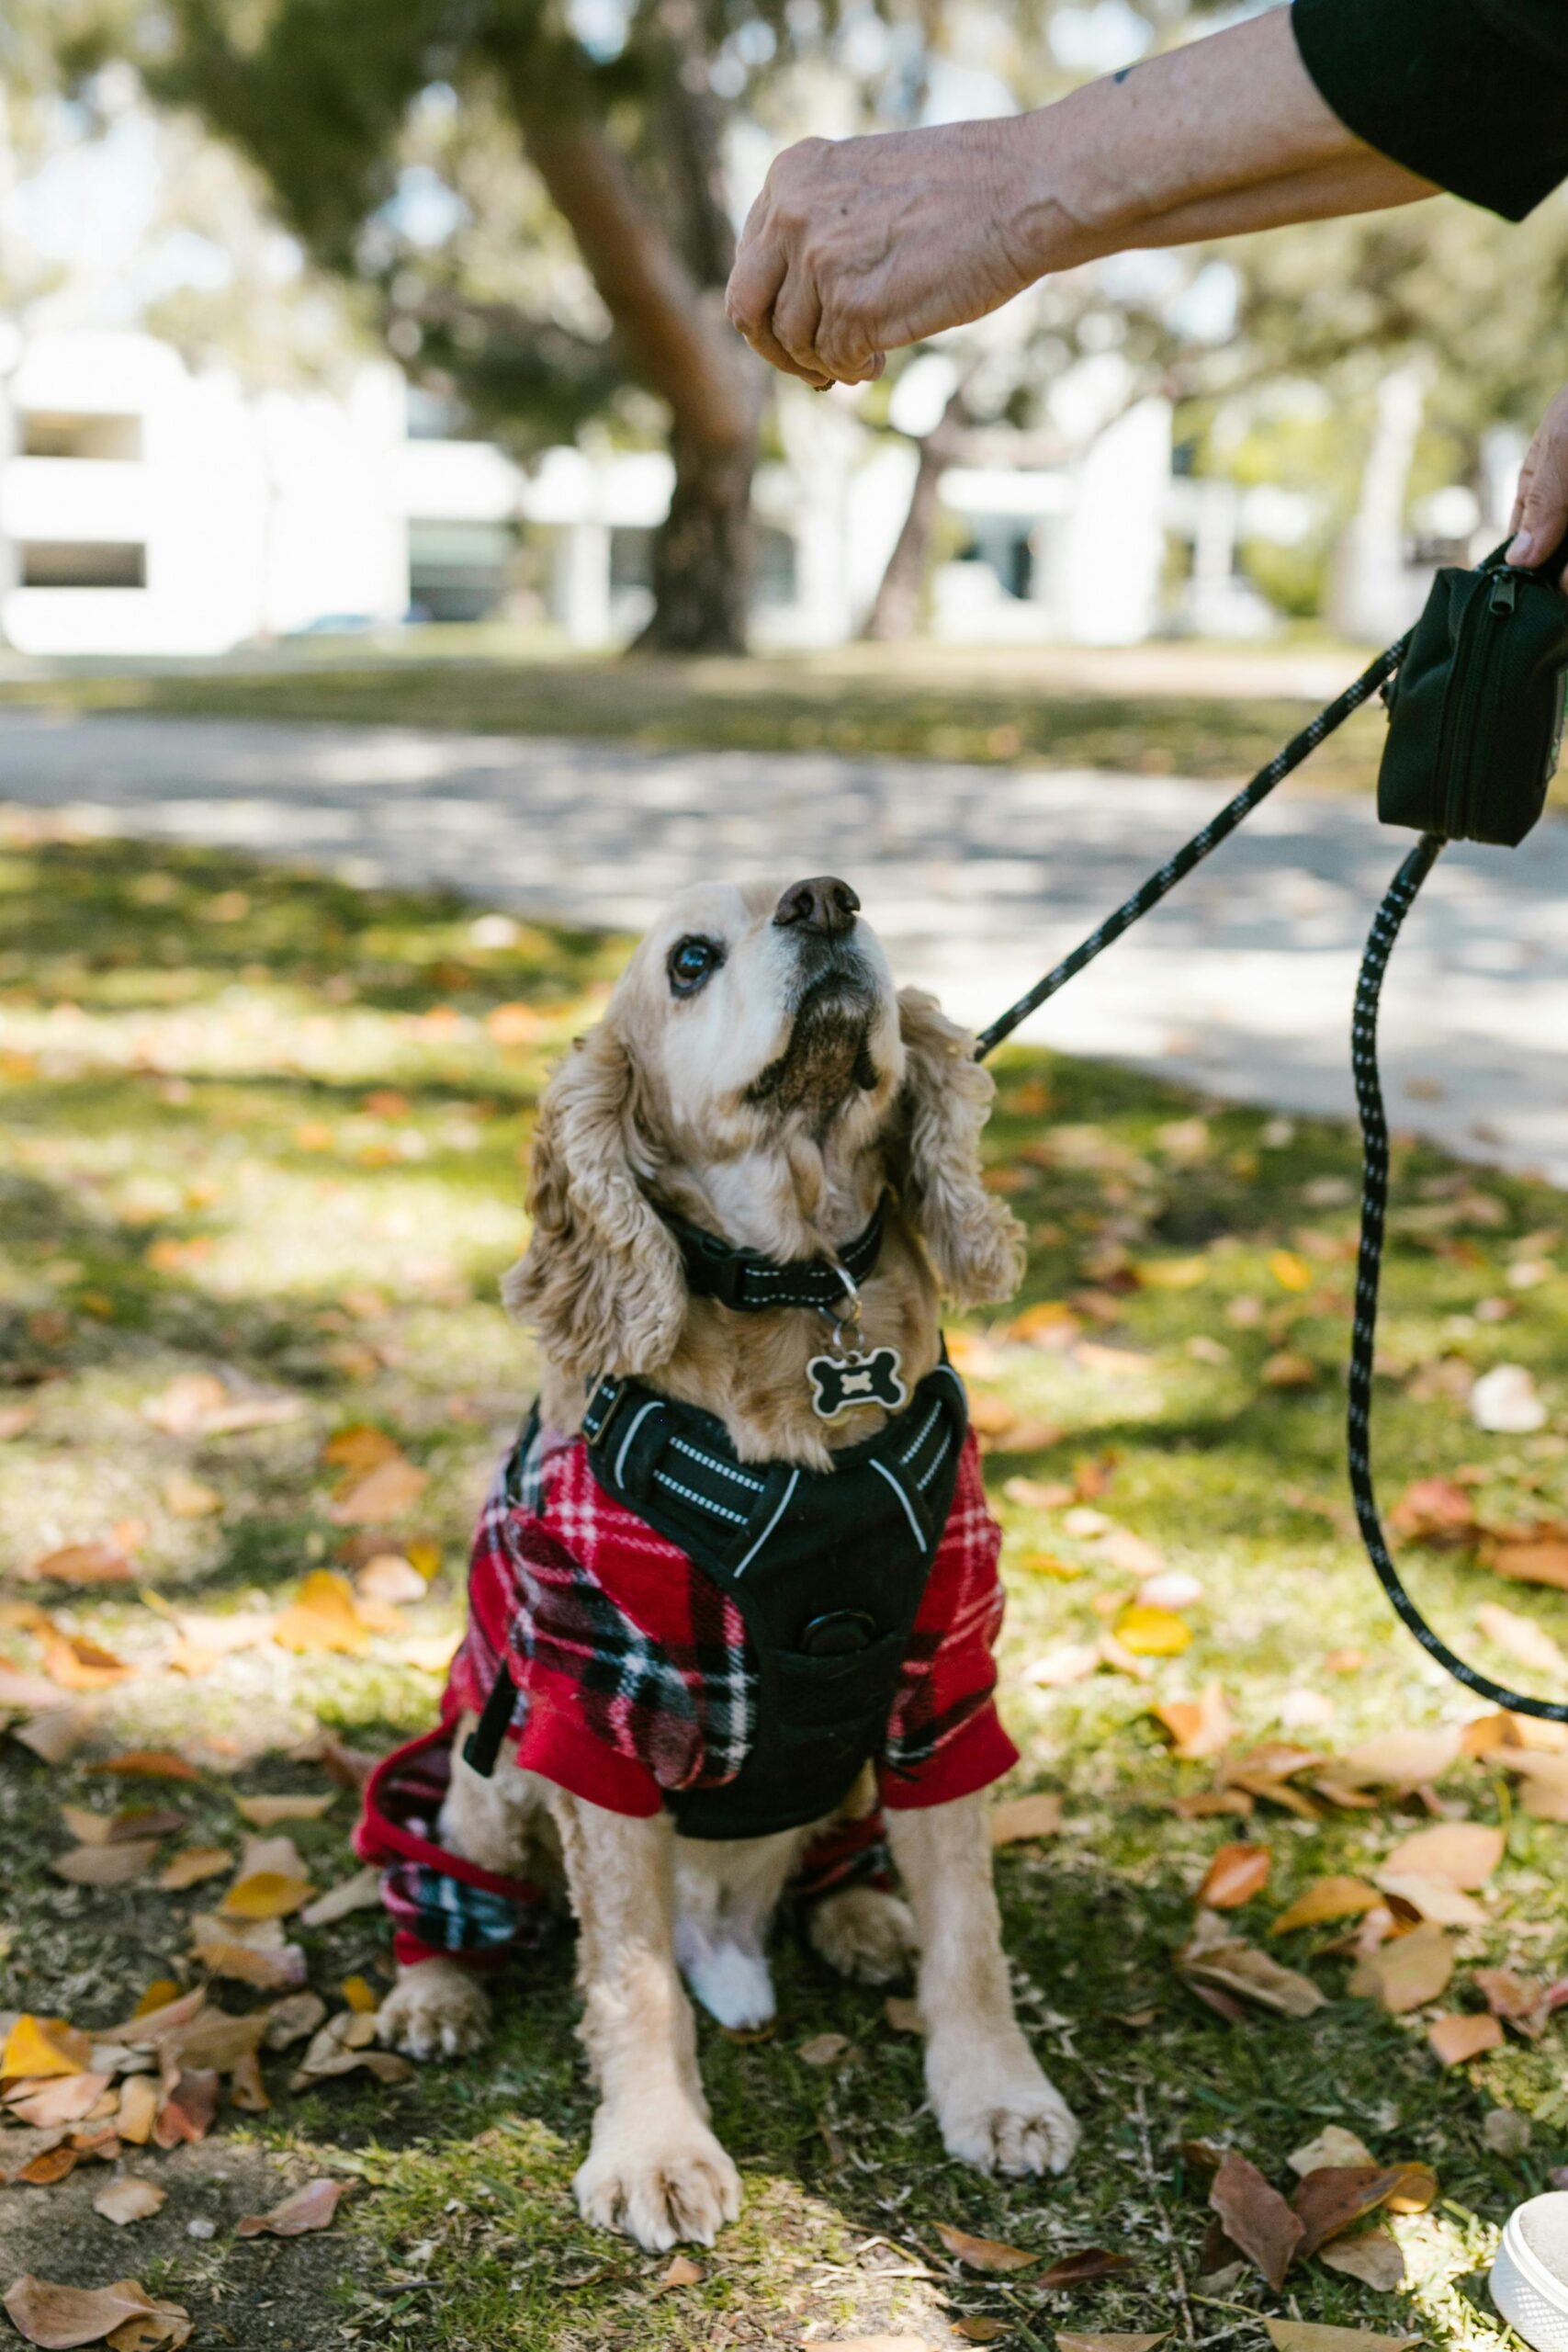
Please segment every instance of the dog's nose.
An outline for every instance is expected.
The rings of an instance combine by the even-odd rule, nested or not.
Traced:
[[[780,897],[773,922],[779,927],[800,925],[807,930],[834,937],[852,931],[861,903],[855,892],[840,878],[827,876],[807,878],[792,883]]]

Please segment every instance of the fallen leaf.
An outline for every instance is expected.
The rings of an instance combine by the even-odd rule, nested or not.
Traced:
[[[1155,2352],[1155,2347],[1165,2342],[1169,2334],[1168,2330],[1149,2334],[1135,2334],[1107,2332],[1085,2333],[1057,2330],[1055,2336],[1059,2352]]]
[[[321,1818],[335,1802],[335,1792],[319,1795],[310,1794],[239,1797],[235,1799],[236,1808],[243,1819],[254,1826],[265,1828],[292,1820],[312,1820]]]
[[[1507,1969],[1476,1969],[1472,1982],[1486,2001],[1491,2015],[1512,2026],[1529,2040],[1537,2040],[1544,2030],[1551,2011],[1551,1989],[1543,1980],[1523,1977]]]
[[[225,1871],[232,1866],[232,1856],[225,1849],[193,1847],[177,1851],[164,1866],[156,1882],[161,1892],[179,1892]]]
[[[906,1996],[890,1995],[885,1998],[884,2010],[886,2022],[893,2030],[917,2036],[923,2033],[923,2025],[917,2001]]]
[[[1210,2189],[1209,2203],[1232,2242],[1251,2261],[1276,2293],[1282,2288],[1284,2276],[1305,2233],[1301,2218],[1251,2162],[1232,2150],[1227,2151]]]
[[[1315,1385],[1318,1378],[1318,1367],[1314,1360],[1299,1351],[1280,1350],[1269,1355],[1263,1364],[1259,1377],[1263,1386],[1274,1389],[1304,1388]]]
[[[1436,1477],[1415,1482],[1389,1512],[1389,1523],[1393,1532],[1408,1539],[1448,1543],[1463,1542],[1476,1531],[1475,1499],[1472,1492],[1449,1478]]]
[[[159,1841],[154,1838],[111,1845],[85,1846],[72,1850],[50,1864],[54,1873],[73,1883],[101,1888],[127,1885],[145,1874],[156,1856]]]
[[[117,1845],[141,1838],[158,1839],[186,1827],[185,1816],[179,1812],[145,1807],[133,1808],[108,1815],[68,1804],[61,1806],[62,1819],[80,1845]]]
[[[1197,1701],[1170,1701],[1156,1707],[1152,1713],[1170,1737],[1173,1755],[1182,1760],[1203,1760],[1223,1753],[1235,1736],[1235,1724],[1222,1685],[1212,1679],[1204,1688]]]
[[[152,2136],[156,2145],[166,2150],[181,2143],[203,2140],[216,2116],[220,2078],[217,2069],[179,2069],[173,2082],[165,2085],[156,2115]]]
[[[1222,1847],[1215,1852],[1195,1899],[1201,1905],[1213,1910],[1235,1909],[1258,1894],[1268,1882],[1271,1860],[1268,1848],[1237,1842]]]
[[[987,2344],[998,2341],[1010,2332],[1010,2323],[1003,2319],[976,2314],[954,2317],[951,2323],[957,2335],[966,2343]]]
[[[366,2015],[375,2015],[380,2005],[378,1997],[363,1975],[354,1974],[344,1979],[341,1989],[347,2007],[353,2011]]]
[[[1380,2208],[1400,2184],[1400,2170],[1371,2165],[1332,2166],[1311,2171],[1303,2177],[1290,2202],[1303,2224],[1303,2233],[1300,2250],[1303,2258],[1312,2256],[1321,2245]]]
[[[272,2004],[266,2012],[265,2041],[268,2050],[281,2051],[315,2031],[326,2018],[326,2005],[317,1994],[306,1991],[288,1996]]]
[[[1504,2038],[1501,2022],[1491,2013],[1473,2014],[1455,2013],[1438,2017],[1428,2029],[1427,2041],[1436,2056],[1446,2068],[1464,2064],[1501,2045]]]
[[[42,1659],[45,1673],[61,1687],[81,1692],[107,1689],[127,1679],[134,1670],[124,1659],[85,1636],[61,1634],[46,1644]]]
[[[259,1947],[245,1940],[235,1931],[241,1924],[213,1917],[200,1920],[193,1925],[192,1949],[194,1956],[217,1975],[267,1992],[285,1993],[303,1988],[308,1973],[304,1952],[299,1945],[279,1941],[276,1947]]]
[[[1268,1257],[1269,1270],[1280,1286],[1293,1293],[1303,1293],[1311,1289],[1314,1278],[1312,1266],[1300,1255],[1282,1250],[1276,1250]]]
[[[1396,2240],[1384,2229],[1380,2227],[1333,2241],[1320,2250],[1318,2258],[1331,2270],[1353,2277],[1375,2291],[1391,2292],[1404,2285],[1405,2271],[1404,2254]]]
[[[359,1571],[355,1579],[355,1592],[361,1600],[400,1606],[424,1598],[427,1590],[426,1581],[411,1560],[400,1554],[385,1553],[373,1555]]]
[[[5,2308],[25,2341],[52,2352],[71,2352],[71,2348],[119,2338],[119,2331],[136,2322],[145,2328],[157,2324],[160,2331],[116,2340],[113,2352],[158,2352],[164,2346],[175,2352],[188,2340],[193,2324],[182,2307],[155,2301],[135,2279],[125,2279],[102,2289],[80,2289],[27,2274],[14,2282],[4,2296]]]
[[[701,2283],[705,2274],[701,2267],[683,2255],[675,2255],[651,2291],[653,2297]]]
[[[1337,1774],[1352,1787],[1369,1784],[1405,1790],[1438,1781],[1458,1758],[1461,1748],[1461,1733],[1457,1727],[1393,1731],[1363,1742],[1337,1762]]]
[[[1499,1538],[1486,1546],[1486,1565],[1506,1578],[1561,1589],[1568,1589],[1568,1542],[1561,1538],[1537,1538],[1517,1540]]]
[[[259,1921],[279,1919],[300,1908],[312,1891],[308,1879],[271,1871],[260,1871],[239,1878],[228,1891],[220,1908],[220,1916],[227,1918]]]
[[[1264,2324],[1277,2352],[1407,2352],[1407,2348],[1426,2340],[1420,2334],[1388,2335],[1318,2324],[1266,2318]]]
[[[1384,1870],[1379,1873],[1379,1884],[1386,1895],[1404,1905],[1421,1918],[1443,1926],[1465,1928],[1485,1926],[1488,1915],[1473,1896],[1465,1893],[1450,1880]]]
[[[318,1896],[304,1906],[299,1915],[301,1924],[311,1928],[331,1923],[356,1910],[378,1907],[381,1901],[380,1874],[377,1868],[367,1867]]]
[[[107,1543],[85,1543],[64,1546],[50,1552],[15,1571],[21,1581],[29,1582],[52,1582],[82,1587],[125,1583],[134,1580],[134,1569],[118,1546]]]
[[[1000,2274],[1018,2271],[1032,2266],[1040,2259],[1038,2253],[1021,2250],[998,2241],[971,2234],[952,2225],[937,2222],[936,2231],[949,2253],[970,2267],[986,2272]]]
[[[1066,1643],[1055,1645],[1024,1669],[1023,1679],[1034,1687],[1050,1689],[1064,1688],[1086,1679],[1096,1671],[1101,1661],[1100,1644],[1092,1642],[1088,1644]]]
[[[1271,1923],[1270,1935],[1279,1935],[1303,1928],[1360,1916],[1377,1907],[1382,1898],[1377,1888],[1353,1876],[1333,1874],[1314,1881]]]
[[[299,1654],[325,1653],[356,1654],[364,1648],[367,1632],[346,1579],[332,1571],[316,1569],[305,1577],[296,1599],[274,1622],[271,1637],[277,1645]]]
[[[1486,1603],[1477,1611],[1476,1622],[1479,1631],[1516,1662],[1545,1674],[1568,1677],[1568,1658],[1559,1644],[1533,1620],[1495,1603]]]
[[[197,1782],[202,1776],[196,1767],[175,1751],[164,1749],[135,1749],[124,1751],[85,1768],[91,1772],[103,1775],[125,1777],[141,1777]]]
[[[1374,1997],[1389,2014],[1404,2014],[1437,1998],[1447,1986],[1454,1968],[1454,1948],[1440,1926],[1426,1923],[1360,1960],[1349,1979],[1348,1989],[1352,1996]]]
[[[1341,2126],[1329,2124],[1310,2143],[1289,2156],[1287,2162],[1301,2178],[1318,2169],[1375,2165],[1375,2160],[1357,2136]]]
[[[265,2233],[277,2236],[293,2236],[323,2230],[330,2225],[347,2183],[319,2176],[262,2215],[244,2216],[236,2222],[236,2233],[242,2237],[252,2237]]]
[[[849,2038],[840,2033],[827,2032],[813,2037],[799,2046],[796,2054],[804,2063],[818,2067],[833,2064],[851,2049]]]
[[[144,2144],[150,2136],[154,2121],[160,2093],[152,2075],[142,2075],[130,2076],[121,2086],[119,2109],[115,2119],[119,2138],[131,2144]]]
[[[1055,2290],[1067,2289],[1111,2276],[1133,2267],[1132,2257],[1093,2246],[1055,2260],[1038,2282],[1042,2288]]]
[[[994,1807],[988,1816],[990,1839],[993,1849],[1054,1835],[1061,1829],[1062,1800],[1059,1795],[1046,1792],[1007,1801]]]
[[[1179,1656],[1191,1643],[1191,1629],[1176,1611],[1135,1600],[1117,1617],[1114,1629],[1117,1639],[1134,1657]]]
[[[1194,1984],[1240,1996],[1283,2015],[1304,2018],[1324,2005],[1325,1996],[1310,1979],[1276,1962],[1269,1955],[1231,1932],[1218,1913],[1201,1911],[1192,1938],[1176,1957],[1177,1970]]]
[[[378,1525],[400,1516],[418,1502],[428,1484],[428,1474],[396,1451],[367,1471],[328,1510],[328,1517],[340,1525]]]
[[[872,2336],[828,2339],[817,2337],[795,2339],[800,2352],[932,2352],[928,2338],[907,2334],[892,2335],[884,2333]]]
[[[68,2146],[57,2146],[46,2149],[8,2173],[6,2177],[11,2182],[39,2187],[53,2186],[71,2173],[78,2162],[78,2152]]]
[[[88,1710],[51,1704],[12,1730],[11,1736],[46,1763],[56,1766],[66,1762],[86,1740],[93,1729],[93,1720]],[[0,1671],[0,1705],[6,1704],[5,1676]]]
[[[168,2191],[150,2181],[133,2177],[127,2177],[110,2182],[95,2196],[92,2208],[98,2215],[119,2226],[150,2218],[161,2209],[166,2200]]]
[[[89,2037],[61,2019],[42,2018],[25,2011],[13,2019],[0,2052],[0,2081],[80,2075],[88,2071],[92,2044]]]

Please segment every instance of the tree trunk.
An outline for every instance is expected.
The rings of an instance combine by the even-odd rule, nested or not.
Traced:
[[[719,289],[701,288],[635,186],[625,163],[596,121],[567,110],[543,109],[513,83],[513,103],[531,158],[571,231],[633,369],[670,406],[675,481],[669,515],[656,537],[654,562],[655,613],[639,643],[666,654],[743,650],[750,598],[752,538],[749,504],[762,393],[758,367],[725,318]]]
[[[931,432],[917,442],[918,464],[909,505],[862,633],[863,639],[877,642],[907,641],[918,629],[927,582],[942,475],[957,456],[969,422],[964,386],[961,384],[948,399],[942,419]]]

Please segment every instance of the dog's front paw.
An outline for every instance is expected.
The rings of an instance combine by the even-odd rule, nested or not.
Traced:
[[[810,1907],[806,1932],[814,1949],[840,1974],[858,1982],[879,1985],[904,1976],[919,1948],[915,1918],[908,1905],[898,1896],[875,1887],[860,1884],[824,1896]]]
[[[1021,2039],[994,2048],[941,2052],[933,2044],[928,2054],[928,2075],[938,2122],[948,2154],[986,2170],[1015,2175],[1063,2172],[1072,2161],[1079,2138],[1079,2125]]]
[[[691,2113],[656,2126],[596,2121],[592,2151],[575,2177],[576,2196],[583,2218],[603,2227],[623,2230],[648,2252],[662,2252],[682,2240],[711,2245],[720,2227],[739,2215],[741,2193],[739,2174],[721,2145],[699,2117]]]
[[[451,1960],[434,1958],[401,1970],[396,1985],[378,2009],[377,2026],[379,2040],[418,2059],[462,2057],[478,2051],[489,2034],[491,2015],[489,2000],[470,1973]]]

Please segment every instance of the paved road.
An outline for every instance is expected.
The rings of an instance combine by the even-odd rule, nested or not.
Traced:
[[[1203,820],[1224,796],[1214,786],[1075,771],[1010,770],[799,754],[651,754],[613,744],[333,726],[0,713],[0,799],[66,809],[104,831],[222,845],[329,868],[355,880],[453,885],[481,904],[609,925],[640,925],[673,888],[698,876],[839,871],[858,888],[901,977],[936,986],[952,1010],[979,1023],[1007,1003]],[[1308,1111],[1350,1111],[1346,1040],[1357,959],[1371,911],[1402,851],[1366,809],[1292,784],[1164,906],[1033,1021],[1026,1033],[1072,1051],[1111,1055],[1220,1093]],[[1413,918],[1389,982],[1385,1059],[1393,1118],[1470,1154],[1568,1176],[1568,823],[1546,825],[1520,854],[1463,847],[1446,854]]]

